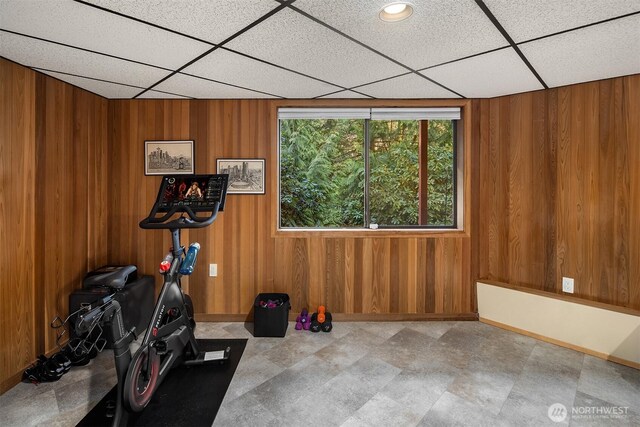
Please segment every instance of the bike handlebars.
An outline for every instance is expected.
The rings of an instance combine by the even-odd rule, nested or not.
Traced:
[[[213,174],[209,175],[164,175],[155,202],[148,216],[138,223],[142,229],[168,229],[173,231],[185,228],[203,228],[212,224],[219,212],[224,210],[229,174]],[[195,188],[197,192],[188,197],[189,192],[183,195],[188,183],[193,184],[189,191]],[[175,214],[181,214],[180,218],[172,219]],[[197,214],[203,212],[202,216]]]
[[[206,227],[213,223],[217,216],[219,210],[220,202],[215,202],[214,206],[209,216],[199,216],[188,206],[175,207],[165,214],[157,218],[153,213],[148,217],[139,222],[139,226],[144,229],[172,229],[195,228],[201,228]],[[182,217],[169,221],[168,220],[176,213],[185,213],[190,217]]]

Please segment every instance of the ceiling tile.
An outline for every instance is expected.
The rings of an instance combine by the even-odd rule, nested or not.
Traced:
[[[186,34],[214,43],[220,43],[278,6],[280,4],[272,0],[192,0],[188,1],[172,0],[87,0],[89,2],[117,12],[143,20],[181,33]]]
[[[285,9],[225,45],[232,49],[338,85],[346,87],[354,86],[394,75],[402,74],[406,69],[380,56],[292,10]]]
[[[190,99],[189,97],[173,94],[151,90],[147,91],[136,99]]]
[[[511,47],[421,71],[421,73],[447,86],[468,98],[482,98],[493,97],[522,92],[543,89],[543,87],[514,50]]]
[[[413,73],[363,86],[357,88],[358,91],[377,98],[459,98],[455,94],[434,84],[427,80]]]
[[[71,1],[12,0],[0,2],[0,28],[9,30],[94,51],[141,62],[173,69],[178,68],[209,49],[210,45],[178,35],[82,4]]]
[[[633,16],[523,44],[519,46],[524,54],[549,87],[553,87],[626,75],[640,73],[640,15]]]
[[[214,99],[228,99],[251,98],[274,98],[274,97],[253,91],[226,85],[199,78],[177,73],[154,88],[160,91],[176,93],[195,98]]]
[[[414,14],[406,20],[394,23],[385,22],[379,19],[378,14],[382,7],[392,1],[388,0],[356,0],[352,1],[336,0],[297,0],[293,5],[361,42],[414,69],[422,68],[508,45],[504,38],[473,0],[444,1],[440,0],[411,0],[414,7]]]
[[[633,12],[640,11],[640,0],[537,0],[484,0],[484,2],[500,23],[516,43],[584,25]]]
[[[168,71],[92,53],[8,33],[0,32],[0,55],[25,66],[39,68],[125,84],[143,87],[148,87],[167,75]]]
[[[209,78],[215,80],[288,98],[310,98],[340,89],[340,88],[270,65],[246,57],[223,49],[218,49],[187,68],[182,72]]]
[[[75,86],[89,91],[107,98],[123,98],[130,99],[142,90],[140,88],[101,81],[54,72],[36,69],[37,71],[51,76]]]
[[[291,7],[284,8],[158,86],[169,93],[148,91],[141,97],[256,98],[360,98],[359,92],[379,98],[450,98],[456,95],[416,75],[394,61],[419,70],[428,77],[467,97],[488,97],[539,89],[541,85],[511,48],[503,48],[507,43],[473,0],[411,0],[416,10],[411,18],[391,25],[378,19],[378,10],[392,0],[296,0]],[[47,70],[51,75],[108,97],[129,97],[169,75],[169,69],[176,69],[242,29],[281,5],[279,0],[90,0],[96,7],[72,0],[0,0],[0,56],[21,64]],[[525,40],[640,11],[640,0],[483,0],[519,45],[524,54],[550,87],[640,73],[640,14],[532,41]],[[308,14],[337,29],[338,33],[303,15]],[[383,54],[378,54],[347,38],[352,37]],[[78,48],[67,47],[34,38],[49,39]],[[33,37],[20,36],[6,31],[25,33]],[[192,37],[206,39],[209,43],[200,42]],[[185,73],[206,77],[200,80]],[[493,53],[478,54],[498,47]],[[132,61],[156,64],[147,66]],[[172,31],[190,34],[184,37]]]
[[[343,91],[342,91],[323,96],[320,96],[319,99],[369,99],[369,97],[359,93],[347,90]]]

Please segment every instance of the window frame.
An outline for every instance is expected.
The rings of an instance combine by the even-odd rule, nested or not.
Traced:
[[[472,129],[471,100],[466,99],[450,100],[289,100],[273,101],[271,106],[272,142],[271,151],[272,155],[271,166],[275,173],[271,174],[271,187],[274,191],[271,200],[271,237],[300,238],[310,238],[314,237],[331,238],[402,237],[406,238],[433,237],[470,237],[471,208],[471,141]],[[356,108],[380,108],[440,108],[455,107],[460,109],[460,119],[455,121],[454,179],[455,183],[455,227],[441,226],[433,226],[418,228],[414,226],[381,228],[373,229],[365,227],[353,228],[303,228],[281,227],[280,220],[280,120],[277,112],[282,108],[295,108],[308,109],[321,108],[325,109]]]

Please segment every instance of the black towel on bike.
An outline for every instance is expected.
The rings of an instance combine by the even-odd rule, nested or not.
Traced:
[[[183,365],[173,368],[156,392],[148,406],[140,413],[128,415],[128,426],[211,426],[219,409],[246,345],[247,339],[199,339],[200,351],[216,351],[231,348],[229,358],[224,364],[212,363],[188,367]],[[116,395],[115,387],[76,425],[83,427],[111,426],[111,419],[106,416],[108,401],[115,401]]]

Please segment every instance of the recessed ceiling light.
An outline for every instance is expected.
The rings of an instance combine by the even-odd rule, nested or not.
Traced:
[[[380,10],[379,15],[380,19],[386,22],[396,22],[401,21],[410,17],[413,13],[413,4],[406,2],[394,2],[386,5]]]
[[[383,8],[384,12],[393,15],[403,12],[406,8],[408,6],[404,3],[396,3],[394,4],[390,4]]]

